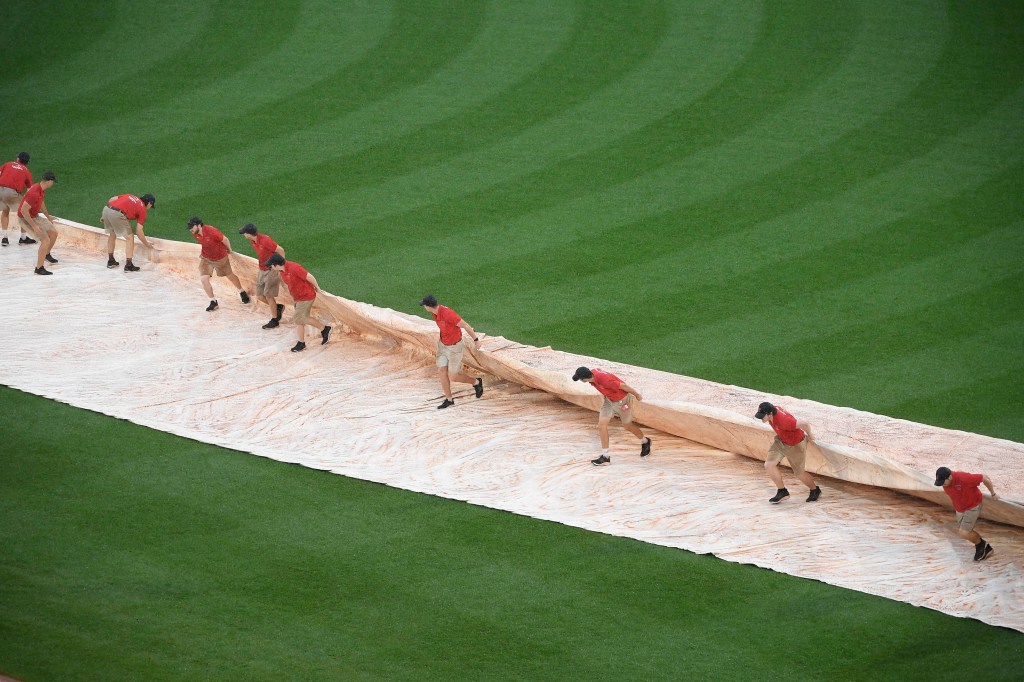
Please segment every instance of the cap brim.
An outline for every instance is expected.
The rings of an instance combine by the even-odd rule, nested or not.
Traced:
[[[754,418],[760,420],[764,418],[768,413],[759,411],[754,415]]]

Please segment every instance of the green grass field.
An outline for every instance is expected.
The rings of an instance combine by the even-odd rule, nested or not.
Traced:
[[[52,168],[60,180],[46,200],[55,215],[96,225],[106,197],[123,192],[156,194],[149,235],[184,240],[187,217],[196,213],[231,235],[246,221],[268,231],[333,293],[410,312],[421,295],[432,291],[482,331],[526,342],[1020,441],[1024,439],[1024,245],[1024,4],[1012,2],[615,2],[610,0],[493,2],[87,0],[8,7],[0,29],[2,161],[28,150],[35,175]],[[1014,679],[1024,667],[1021,635],[769,572],[308,471],[167,436],[1,388],[5,424],[0,476],[0,672],[30,680],[205,679],[629,679],[830,677],[840,679],[938,679],[955,673],[951,660],[974,662],[987,679]]]

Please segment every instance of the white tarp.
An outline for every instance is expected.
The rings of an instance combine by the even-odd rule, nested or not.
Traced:
[[[325,347],[311,331],[308,351],[294,355],[289,312],[281,329],[261,330],[269,311],[242,305],[226,280],[214,278],[222,308],[210,314],[196,275],[198,245],[160,240],[157,254],[138,251],[139,274],[107,269],[98,231],[61,220],[54,277],[33,275],[35,248],[14,246],[0,252],[9,299],[33,303],[9,307],[3,337],[8,353],[0,368],[0,383],[179,435],[280,460],[594,530],[749,563],[1024,631],[1024,508],[1008,500],[1024,499],[1024,445],[734,387],[488,338],[472,362],[485,370],[486,395],[477,401],[466,385],[455,409],[435,410],[441,397],[431,356],[437,329],[431,321],[327,295],[320,297],[319,314],[337,321],[337,333]],[[775,507],[766,502],[773,491],[760,462],[773,434],[750,416],[762,399],[781,403],[812,423],[823,446],[810,448],[809,468],[823,475],[821,501],[807,505],[802,485],[791,484],[792,499]],[[635,415],[654,439],[654,454],[640,461],[636,440],[612,422],[612,466],[595,469],[588,461],[597,454],[596,391],[569,379],[580,364],[601,366],[614,372],[646,395]],[[985,472],[1006,500],[986,503],[986,516],[1019,526],[981,522],[979,529],[997,550],[986,562],[973,563],[971,545],[955,535],[951,511],[918,497],[943,503],[945,496],[930,484],[937,465]],[[252,258],[233,255],[236,272],[251,285],[254,269]],[[249,248],[239,236],[232,241],[239,250]]]

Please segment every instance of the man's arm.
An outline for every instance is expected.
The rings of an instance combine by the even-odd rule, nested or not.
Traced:
[[[636,399],[642,401],[643,399],[641,394],[635,389],[622,382],[619,389],[633,395]]]
[[[30,224],[35,232],[39,232],[39,228],[35,221],[32,217],[29,211],[29,207],[27,204],[23,204],[19,211],[19,216],[23,218],[27,222]]]
[[[54,222],[52,217],[49,213],[44,200],[41,205],[41,211],[46,217],[50,221],[51,225]]]
[[[136,228],[136,233],[140,240],[146,247],[150,248],[154,248],[151,242],[147,238],[144,232],[144,224],[137,221]]]
[[[808,440],[814,440],[814,436],[812,432],[811,427],[809,423],[805,421],[797,421],[796,427],[802,430],[806,433]]]
[[[222,239],[223,244],[224,244],[228,251],[228,253],[232,253],[232,248],[229,240],[227,236],[224,236]]]
[[[315,278],[312,274],[307,272],[306,280],[313,286],[316,291],[320,291],[317,280]]]
[[[995,493],[993,484],[991,480],[986,475],[982,475],[982,482],[988,489],[993,499],[998,499],[998,495]]]
[[[276,248],[275,252],[283,257],[285,257],[285,251],[280,245]]]
[[[471,338],[474,342],[475,348],[479,348],[481,343],[477,335],[469,324],[464,320],[460,320],[457,326],[467,331]]]

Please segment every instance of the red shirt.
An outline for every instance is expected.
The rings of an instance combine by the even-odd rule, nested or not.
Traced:
[[[205,224],[201,228],[201,234],[194,235],[197,241],[202,245],[201,256],[209,260],[218,261],[228,256],[228,248],[223,244],[224,235],[216,228]]]
[[[139,226],[143,226],[146,219],[147,213],[146,206],[136,195],[127,194],[116,196],[108,205],[123,212],[128,220],[136,220]]]
[[[295,262],[287,261],[281,274],[282,279],[288,288],[293,299],[295,302],[313,300],[316,295],[316,290],[307,279],[308,271],[302,266]]]
[[[438,313],[432,316],[440,330],[440,340],[445,345],[454,345],[462,340],[462,331],[458,324],[463,320],[460,316],[452,310],[442,305],[438,305]]]
[[[268,258],[276,252],[278,245],[272,238],[264,234],[256,234],[255,241],[251,242],[257,255],[260,269],[266,271],[270,269],[265,263]]]
[[[32,176],[27,167],[16,161],[11,161],[0,166],[0,186],[16,190],[20,193],[31,186],[32,182]]]
[[[45,191],[39,183],[31,186],[23,196],[18,209],[19,216],[21,213],[22,207],[28,203],[29,208],[29,214],[33,217],[37,216],[41,209],[44,202]]]
[[[793,446],[799,444],[805,437],[805,432],[797,427],[795,417],[780,407],[776,407],[777,411],[772,420],[771,425],[773,429],[783,443],[789,446]]]
[[[943,490],[950,498],[956,511],[963,512],[972,509],[980,504],[983,498],[982,493],[979,487],[983,480],[983,474],[971,474],[966,472],[954,471],[951,476],[952,482],[947,486],[943,486]]]
[[[592,368],[591,370],[594,376],[594,380],[589,383],[604,396],[613,401],[620,401],[629,394],[621,389],[622,382],[619,378],[612,374],[601,370]]]

